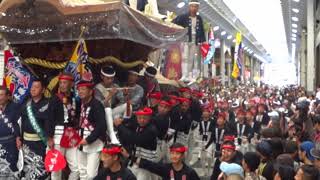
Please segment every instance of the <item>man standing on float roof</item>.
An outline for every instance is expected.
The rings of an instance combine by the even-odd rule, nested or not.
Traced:
[[[198,12],[200,3],[199,0],[190,0],[189,3],[189,12],[183,14],[176,17],[173,21],[173,23],[174,23],[188,29],[188,42],[189,42],[187,47],[185,47],[188,53],[186,53],[187,57],[186,56],[187,62],[186,60],[184,64],[188,67],[182,68],[186,72],[183,72],[183,75],[187,77],[188,73],[192,73],[192,70],[196,67],[200,67],[201,63],[201,62],[198,55],[200,55],[200,49],[198,45],[206,41],[205,36],[203,22],[202,18],[199,14]]]

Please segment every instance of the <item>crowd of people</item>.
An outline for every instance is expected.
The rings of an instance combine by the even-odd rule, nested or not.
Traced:
[[[153,67],[147,67],[141,78],[137,69],[129,69],[127,81],[120,86],[115,81],[116,72],[111,65],[101,68],[101,82],[95,85],[93,82],[81,81],[75,85],[72,74],[61,72],[57,91],[49,99],[44,97],[45,84],[40,80],[34,80],[30,92],[30,98],[22,105],[18,105],[11,101],[9,90],[4,87],[0,87],[0,105],[1,111],[0,132],[0,141],[1,179],[48,179],[63,179],[67,175],[69,179],[137,179],[141,180],[164,179],[187,179],[194,180],[209,176],[212,180],[219,179],[281,179],[285,180],[296,179],[306,180],[319,178],[320,165],[320,105],[319,92],[311,96],[307,96],[303,88],[291,86],[280,89],[266,86],[240,85],[228,88],[217,86],[210,88],[208,84],[192,88],[186,87],[168,91],[161,90],[160,86],[155,77],[157,70]],[[67,162],[67,168],[49,173],[45,161],[46,151],[55,149],[62,153]],[[22,168],[18,165],[21,158],[24,163]],[[114,133],[117,143],[110,143],[116,140],[110,135]],[[23,157],[18,155],[22,149]],[[110,122],[108,115],[112,117]]]

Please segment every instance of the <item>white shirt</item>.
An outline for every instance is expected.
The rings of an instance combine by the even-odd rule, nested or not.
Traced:
[[[192,24],[191,22],[192,29],[191,27],[192,33],[192,35],[196,35],[196,31],[197,19],[196,17],[190,17],[191,19]]]

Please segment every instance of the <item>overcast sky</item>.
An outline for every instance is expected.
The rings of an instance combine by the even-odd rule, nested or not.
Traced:
[[[240,20],[250,31],[255,37],[265,48],[271,55],[271,57],[274,63],[281,63],[288,62],[289,60],[286,38],[284,25],[281,7],[280,0],[223,0],[234,13]]]
[[[293,63],[288,63],[290,59],[288,52],[285,30],[280,0],[223,0],[227,5],[247,28],[264,47],[270,54],[272,59],[272,64],[266,65],[265,74],[265,80],[269,82],[269,83],[281,85],[288,83],[294,83],[296,80],[295,67]]]

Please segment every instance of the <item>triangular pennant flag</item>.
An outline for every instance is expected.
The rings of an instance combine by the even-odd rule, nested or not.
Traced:
[[[68,63],[64,71],[67,72],[72,73],[74,77],[76,85],[80,80],[92,81],[93,79],[93,77],[90,65],[88,61],[88,53],[85,41],[83,40],[85,39],[80,39],[78,42],[76,47],[69,62]]]
[[[47,172],[54,172],[59,171],[65,168],[66,166],[66,162],[65,158],[61,153],[61,152],[55,149],[52,149],[47,152],[45,159],[45,168]]]

